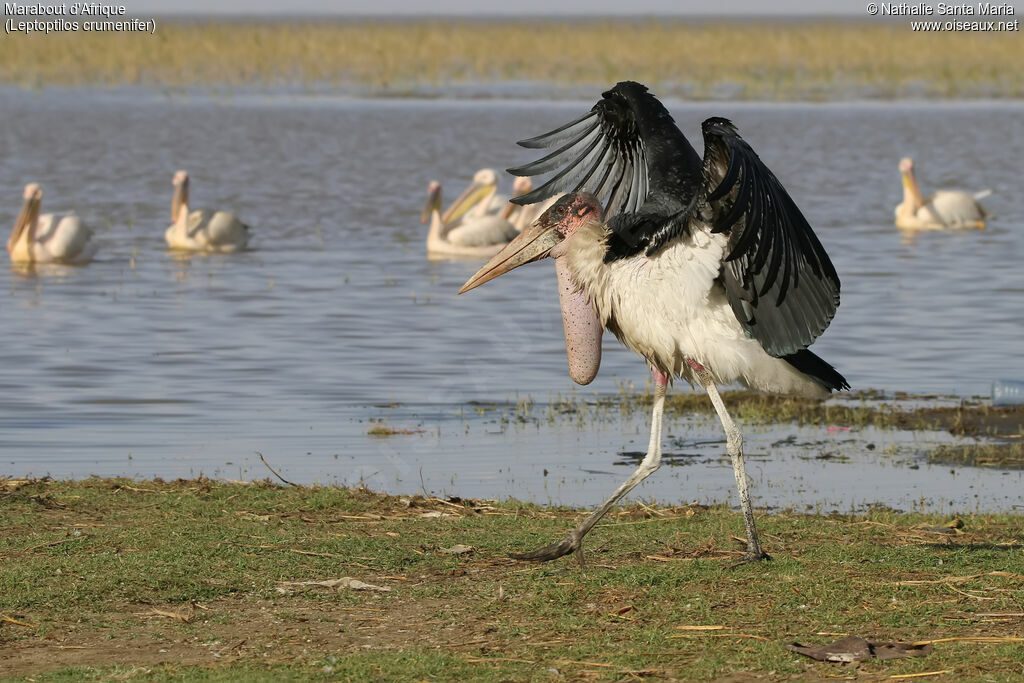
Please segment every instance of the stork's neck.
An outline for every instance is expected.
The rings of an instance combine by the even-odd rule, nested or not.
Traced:
[[[612,312],[611,291],[609,284],[609,266],[604,262],[607,234],[605,225],[590,223],[582,227],[564,243],[564,253],[560,258],[566,265],[570,277],[587,295],[594,306],[602,325],[606,324]]]

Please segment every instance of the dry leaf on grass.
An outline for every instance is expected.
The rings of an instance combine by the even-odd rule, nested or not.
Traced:
[[[235,514],[242,519],[247,519],[247,520],[264,522],[269,521],[271,516],[269,515],[258,514],[242,510],[244,511],[235,511]]]
[[[725,626],[719,625],[678,625],[674,628],[678,630],[691,631],[704,631],[721,630],[725,629]]]
[[[458,556],[470,554],[474,552],[474,548],[472,546],[461,544],[456,544],[449,548],[443,549],[441,552]]]
[[[185,623],[190,623],[194,616],[194,612],[190,610],[188,613],[169,610],[164,610],[153,608],[151,612],[143,614],[142,616],[156,616],[168,618]]]
[[[963,637],[954,637],[942,638],[926,641],[919,641],[914,643],[914,645],[931,645],[936,643],[951,642],[969,642],[998,644],[1003,643],[1020,643],[1024,642],[1024,637],[979,636],[965,636]]]
[[[873,657],[883,660],[900,658],[925,656],[933,650],[930,644],[923,644],[891,642],[870,642],[857,636],[848,636],[830,644],[817,646],[806,646],[795,642],[786,646],[787,650],[821,661],[848,663],[868,660]]]
[[[315,581],[299,581],[293,582],[281,581],[276,589],[281,594],[289,594],[294,592],[294,589],[310,586],[316,586],[330,588],[340,591],[344,589],[363,591],[390,592],[392,588],[385,586],[378,586],[370,584],[348,577],[344,577],[336,579],[331,579]]]

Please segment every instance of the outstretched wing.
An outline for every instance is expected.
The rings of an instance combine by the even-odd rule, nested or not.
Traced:
[[[700,187],[701,160],[680,131],[663,105],[640,84],[626,81],[609,89],[587,114],[552,131],[518,143],[527,148],[556,148],[552,152],[532,163],[508,170],[510,174],[531,176],[555,173],[533,191],[513,200],[521,205],[539,202],[562,192],[585,191],[595,194],[605,207],[605,215],[613,232],[607,261],[658,249],[687,226],[679,217],[690,208]]]
[[[705,145],[702,200],[711,209],[712,231],[729,234],[728,250],[721,276],[733,311],[747,333],[759,341],[768,353],[779,358],[807,347],[826,329],[834,315],[840,299],[840,280],[826,252],[797,206],[778,180],[726,118],[707,119],[702,126]]]
[[[531,192],[514,199],[515,203],[523,205],[542,201],[560,193],[574,191],[588,191],[598,197],[604,206],[607,215],[636,210],[646,197],[648,178],[641,139],[630,131],[631,123],[618,109],[599,104],[582,117],[553,131],[537,137],[521,141],[520,145],[531,148],[545,148],[556,147],[554,151],[534,162],[509,170],[515,176],[533,176],[557,171],[551,178]]]

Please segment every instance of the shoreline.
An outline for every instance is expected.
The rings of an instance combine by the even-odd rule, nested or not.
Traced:
[[[462,85],[451,88],[421,86],[396,90],[374,90],[362,84],[354,83],[338,87],[328,84],[214,84],[179,86],[165,86],[157,84],[21,84],[13,82],[0,82],[0,94],[40,96],[93,94],[112,97],[144,95],[167,102],[211,99],[230,103],[235,99],[258,98],[272,103],[291,99],[316,103],[345,102],[359,103],[434,104],[473,104],[503,106],[534,106],[538,103],[571,106],[589,106],[604,84],[565,86],[550,82],[537,82],[528,85],[537,89],[529,91],[522,83],[515,83],[514,92],[502,91],[503,82]],[[735,109],[754,108],[877,108],[904,107],[908,109],[937,107],[964,108],[980,107],[1017,108],[1024,105],[1024,91],[1015,94],[969,97],[936,95],[899,97],[887,95],[868,95],[838,96],[819,99],[796,96],[789,98],[735,98],[730,96],[693,98],[668,92],[661,100],[674,108],[727,105]]]
[[[441,88],[455,90],[475,84],[545,83],[558,90],[576,90],[585,83],[587,95],[623,79],[641,80],[662,96],[717,101],[836,100],[887,98],[942,99],[995,99],[1024,97],[1024,76],[1013,66],[1024,60],[1024,46],[1016,33],[916,35],[907,22],[811,19],[752,22],[748,20],[654,20],[647,18],[575,20],[481,19],[451,22],[435,19],[317,21],[312,19],[259,21],[174,19],[163,20],[156,35],[92,35],[72,32],[58,37],[12,35],[7,59],[0,63],[0,82],[34,88],[56,85],[144,85],[157,88],[261,86],[342,89],[359,88],[382,94]]]
[[[262,463],[254,454],[226,456],[202,455],[202,468],[182,467],[181,461],[163,462],[144,452],[108,465],[86,462],[70,469],[8,468],[5,474],[22,479],[33,476],[60,483],[86,482],[97,476],[126,476],[142,482],[154,477],[207,476],[231,484],[259,482],[273,474],[309,489],[366,485],[392,495],[457,495],[535,504],[584,506],[599,500],[638,464],[642,444],[630,444],[631,435],[646,430],[651,396],[625,387],[618,394],[555,396],[544,402],[525,395],[514,402],[470,402],[460,406],[430,407],[391,404],[362,419],[349,443],[295,457],[293,451],[253,446],[268,455]],[[748,459],[758,480],[754,488],[758,509],[863,512],[880,506],[919,512],[956,510],[965,513],[1013,511],[1021,504],[1014,487],[1024,472],[1024,406],[992,406],[985,401],[932,396],[884,396],[870,392],[818,402],[735,391],[723,393],[727,406],[747,436]],[[713,505],[733,502],[732,478],[719,473],[724,458],[719,427],[707,400],[702,394],[677,392],[668,398],[664,471],[630,499],[675,504],[681,500]],[[585,439],[594,445],[590,455],[551,459],[552,448],[564,438]],[[473,461],[493,462],[498,471],[475,470]],[[504,459],[521,447],[529,450],[513,464]]]

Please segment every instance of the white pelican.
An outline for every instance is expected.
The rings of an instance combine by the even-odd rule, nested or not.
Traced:
[[[240,251],[246,248],[249,237],[249,227],[243,223],[232,213],[202,209],[189,211],[189,177],[185,170],[178,170],[173,177],[174,191],[171,214],[172,225],[164,232],[167,243],[173,249],[227,253]]]
[[[462,197],[470,198],[467,204],[468,210],[465,215],[472,217],[480,217],[487,215],[498,214],[505,210],[509,200],[507,196],[497,192],[499,180],[497,172],[489,168],[483,168],[476,172],[470,184],[463,193]],[[459,198],[453,204],[459,204]],[[471,198],[476,197],[476,202]]]
[[[452,205],[441,215],[442,192],[440,184],[433,180],[429,185],[427,202],[420,222],[431,221],[427,239],[427,255],[446,256],[489,257],[493,255],[518,234],[517,225],[510,221],[512,213],[521,210],[517,205],[506,203],[504,209],[495,214],[487,209],[496,194],[497,174],[489,169],[483,169],[475,175],[472,183]],[[530,191],[532,184],[528,178],[517,178],[513,189],[520,194]]]
[[[96,250],[92,231],[73,213],[60,216],[53,214],[39,214],[43,193],[39,185],[35,183],[28,183],[24,190],[22,206],[7,244],[7,248],[12,262],[21,264],[42,263],[56,263],[76,265],[83,265],[90,262]]]
[[[914,161],[908,157],[902,159],[899,165],[903,186],[903,200],[895,209],[895,225],[902,229],[917,230],[970,229],[984,229],[987,214],[977,201],[991,194],[990,190],[981,191],[972,195],[962,191],[940,190],[927,200],[923,198],[914,173]]]
[[[640,84],[623,81],[607,92],[589,113],[551,132],[519,143],[530,148],[556,147],[555,153],[509,173],[523,175],[556,172],[550,180],[516,202],[536,202],[561,191],[570,191],[478,271],[459,291],[465,292],[526,263],[551,256],[555,263],[571,378],[587,385],[598,373],[604,327],[647,361],[654,378],[655,393],[649,450],[636,471],[603,504],[560,542],[514,558],[545,561],[576,551],[582,562],[582,538],[620,498],[661,466],[661,422],[668,383],[676,377],[705,388],[722,423],[737,482],[747,537],[746,562],[768,558],[759,545],[745,471],[740,433],[726,410],[715,384],[738,382],[760,391],[820,398],[848,386],[844,377],[806,348],[827,328],[839,303],[840,280],[820,242],[788,193],[728,120],[714,117],[703,122],[704,158],[699,157],[662,104]]]
[[[563,194],[559,193],[543,201],[523,206],[516,205],[513,198],[509,203],[509,208],[515,207],[515,217],[510,219],[517,232],[521,232],[530,226],[534,221],[557,201]],[[526,194],[532,190],[532,183],[528,177],[517,176],[514,198]]]

